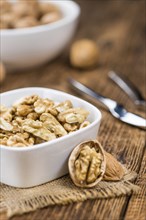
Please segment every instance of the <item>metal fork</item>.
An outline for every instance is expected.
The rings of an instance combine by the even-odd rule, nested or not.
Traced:
[[[71,85],[75,88],[81,93],[82,93],[86,94],[94,98],[100,102],[105,106],[107,107],[107,108],[113,116],[121,121],[122,121],[128,124],[142,128],[146,129],[146,120],[140,116],[137,115],[129,112],[120,104],[119,104],[115,101],[111,99],[105,97],[96,92],[84,85],[71,78],[68,79],[68,80]]]
[[[133,85],[131,81],[129,81],[126,77],[121,74],[117,74],[116,72],[112,71],[111,70],[108,74],[109,78],[125,92],[130,98],[134,101],[135,105],[145,110],[146,112],[146,101],[143,97],[138,89]]]

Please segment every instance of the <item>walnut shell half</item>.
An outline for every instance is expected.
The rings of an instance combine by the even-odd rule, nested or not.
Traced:
[[[90,140],[85,142],[84,142],[75,147],[70,156],[68,164],[70,177],[76,186],[89,188],[95,186],[100,181],[101,181],[105,172],[106,166],[106,161],[104,151],[100,143],[96,140]]]

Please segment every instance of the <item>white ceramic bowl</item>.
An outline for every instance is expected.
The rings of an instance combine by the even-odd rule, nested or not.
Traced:
[[[101,114],[99,110],[95,107],[87,102],[74,96],[55,90],[43,88],[25,88],[6,92],[1,95],[1,103],[7,106],[11,106],[15,101],[22,97],[34,94],[37,94],[45,99],[47,97],[56,101],[61,102],[67,100],[71,100],[75,107],[82,107],[90,112],[88,119],[91,123],[90,125],[80,130],[74,132],[63,137],[41,144],[33,146],[27,147],[22,148],[14,147],[1,146],[0,150],[1,154],[1,182],[11,186],[20,187],[30,187],[45,183],[52,180],[62,176],[68,172],[68,166],[67,164],[69,156],[74,147],[83,141],[96,138],[100,124],[101,118]]]
[[[77,3],[69,0],[64,0],[62,1],[58,0],[53,1],[49,1],[58,6],[63,14],[63,18],[58,21],[51,24],[33,27],[29,28],[17,29],[5,30],[1,30],[1,47],[0,60],[6,64],[9,69],[18,69],[31,68],[35,66],[38,66],[42,64],[51,60],[61,53],[70,41],[75,31],[77,25],[80,12],[80,9]],[[39,0],[42,1],[44,0]]]

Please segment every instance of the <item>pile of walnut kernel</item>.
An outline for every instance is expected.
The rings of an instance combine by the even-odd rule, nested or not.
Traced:
[[[86,120],[89,113],[85,109],[79,108],[74,108],[71,101],[67,100],[63,102],[59,103],[55,103],[54,101],[47,98],[42,98],[37,95],[30,95],[32,96],[25,97],[19,100],[12,105],[9,109],[4,106],[0,106],[0,145],[23,147],[38,144],[55,139],[62,136],[66,135],[71,132],[73,132],[84,127],[89,126],[90,122]]]
[[[17,0],[14,4],[6,0],[2,0],[1,2],[0,0],[0,9],[1,13],[0,18],[0,29],[12,29],[30,27],[47,24],[58,21],[62,18],[62,14],[59,8],[54,4],[48,3],[47,1],[43,3],[37,0]]]

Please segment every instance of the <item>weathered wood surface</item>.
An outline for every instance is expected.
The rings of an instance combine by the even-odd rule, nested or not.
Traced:
[[[69,87],[66,77],[71,76],[79,80],[106,96],[108,96],[124,104],[127,109],[145,116],[144,112],[137,110],[129,98],[115,85],[108,79],[107,74],[110,68],[121,72],[128,76],[133,83],[138,86],[143,95],[146,97],[145,89],[146,91],[145,55],[146,49],[145,45],[146,31],[146,27],[145,0],[136,1],[132,0],[127,1],[115,0],[104,1],[88,0],[81,0],[77,2],[81,5],[82,12],[81,21],[75,38],[78,39],[86,37],[93,39],[98,43],[101,51],[99,65],[95,69],[83,71],[72,68],[69,64],[68,57],[68,49],[62,55],[52,62],[44,66],[32,71],[12,73],[8,75],[6,80],[2,86],[1,91],[5,91],[21,87],[35,86],[39,86],[63,90],[70,93],[75,94]],[[146,188],[145,163],[146,159],[145,146],[145,132],[137,128],[132,127],[122,123],[113,118],[109,113],[98,104],[94,102],[101,109],[103,116],[99,135],[99,139],[107,150],[113,153],[122,161],[128,164],[129,168],[138,172],[138,176],[136,183],[142,188],[137,195],[105,200],[91,200],[80,203],[73,204],[65,206],[58,206],[48,207],[25,215],[13,217],[12,220],[50,220],[59,219],[70,220],[83,219],[92,220],[116,220],[120,219],[133,220],[144,220],[146,217],[145,205],[146,197]],[[4,219],[5,214],[0,218]]]

